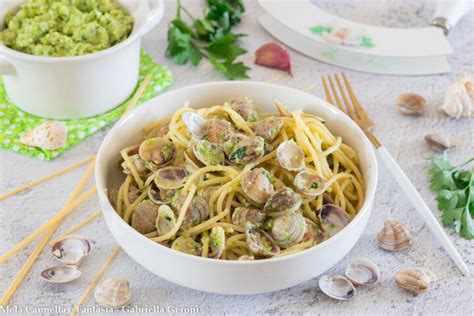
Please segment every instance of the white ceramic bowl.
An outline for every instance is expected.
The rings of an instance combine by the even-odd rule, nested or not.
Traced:
[[[134,28],[129,37],[120,43],[107,49],[92,54],[70,57],[53,57],[35,56],[10,49],[0,42],[0,73],[3,77],[5,89],[11,102],[27,112],[38,116],[56,119],[74,119],[95,116],[106,112],[122,103],[133,91],[138,81],[141,37],[159,23],[164,13],[164,7],[163,0],[118,0],[134,19]],[[11,1],[0,1],[0,28],[5,13],[18,6],[24,1],[15,0]]]
[[[377,165],[375,155],[371,144],[359,127],[344,114],[321,99],[304,92],[283,86],[258,82],[220,82],[201,84],[171,91],[154,98],[133,111],[114,126],[104,140],[98,153],[95,174],[99,197],[105,220],[112,234],[119,244],[136,262],[157,275],[170,281],[192,289],[224,294],[253,294],[273,291],[290,287],[320,275],[343,258],[355,244],[366,226],[372,207],[377,180]],[[359,155],[361,168],[366,182],[366,199],[360,212],[342,231],[323,243],[299,253],[283,257],[264,260],[248,261],[225,261],[203,258],[178,252],[147,239],[124,222],[116,213],[107,198],[106,189],[117,187],[123,176],[117,165],[120,150],[127,146],[138,143],[144,126],[173,113],[186,101],[190,101],[192,107],[201,107],[220,104],[227,99],[238,96],[247,96],[254,100],[261,111],[275,113],[274,99],[280,100],[291,110],[302,109],[306,112],[316,114],[326,120],[328,128],[336,135],[340,135],[345,143],[353,147]]]

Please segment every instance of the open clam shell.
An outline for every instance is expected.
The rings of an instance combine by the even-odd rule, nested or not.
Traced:
[[[64,265],[62,266],[51,267],[42,271],[40,275],[42,279],[48,282],[53,283],[65,283],[70,282],[80,277],[81,273],[76,266],[72,265]]]
[[[319,286],[322,292],[328,296],[335,299],[340,300],[347,300],[355,296],[356,290],[354,286],[349,279],[343,276],[339,275],[329,276],[324,274],[319,281]]]
[[[246,231],[246,241],[249,248],[254,254],[258,254],[266,256],[274,256],[280,252],[280,248],[273,239],[270,235],[263,230],[256,227],[257,225],[247,224]]]
[[[267,215],[264,212],[259,209],[250,207],[238,207],[236,208],[235,208],[232,214],[232,223],[236,225],[244,225],[248,222],[252,224],[263,224]]]
[[[167,205],[164,204],[159,207],[158,211],[158,215],[156,219],[155,225],[159,235],[163,235],[167,233],[173,229],[176,224],[176,218],[175,214],[171,208]]]
[[[209,236],[210,240],[210,246],[209,244],[210,250],[209,257],[217,259],[220,257],[225,248],[225,229],[219,226],[214,226],[216,227],[213,227]]]
[[[377,282],[380,277],[380,272],[376,264],[371,261],[367,259],[360,258],[352,261],[347,268],[345,272],[345,276],[355,285],[371,285]]]
[[[186,168],[180,167],[170,167],[172,166],[160,169],[155,173],[155,177],[154,182],[158,188],[168,190],[173,189],[177,189],[181,188],[184,184],[185,180],[189,174]]]
[[[242,189],[244,193],[248,198],[257,203],[261,204],[265,203],[273,192],[273,186],[270,179],[270,174],[263,168],[256,168],[243,175],[241,182]]]
[[[295,143],[295,141],[291,139],[280,144],[277,149],[277,158],[281,166],[285,169],[292,171],[299,171],[305,167],[305,156],[303,151],[299,145]]]
[[[263,156],[265,152],[265,142],[263,138],[258,136],[252,136],[241,139],[233,148],[233,150],[229,155],[228,159],[230,163],[238,165],[242,164],[246,164],[255,160]]]
[[[141,159],[145,161],[150,163],[156,167],[161,167],[166,165],[173,161],[176,156],[177,151],[175,145],[166,138],[149,138],[142,142],[139,148],[139,155]]]
[[[193,148],[195,157],[206,166],[223,165],[225,161],[225,155],[221,145],[216,143],[211,142],[203,139],[204,140],[197,140]]]
[[[183,121],[186,125],[191,134],[196,137],[199,138],[203,137],[205,132],[204,127],[206,123],[206,119],[199,115],[193,112],[183,112],[182,117]]]
[[[306,195],[313,196],[317,196],[321,194],[326,190],[326,186],[322,178],[317,175],[316,172],[310,169],[307,169],[300,172],[295,176],[294,181],[295,186],[297,190]]]
[[[121,278],[112,278],[105,281],[99,286],[95,290],[94,295],[97,302],[101,305],[106,307],[115,308],[120,308],[130,303],[132,296],[130,289],[128,280]]]
[[[349,223],[351,219],[349,215],[342,209],[338,206],[333,204],[325,204],[321,210],[319,216],[321,223],[321,225],[324,230],[329,236],[329,237],[333,236],[345,227]]]
[[[91,250],[91,246],[89,241],[85,238],[80,236],[70,235],[65,237],[54,242],[51,248],[51,254],[60,262],[64,264],[71,265],[78,265],[83,259],[83,258],[89,254]]]
[[[252,100],[246,97],[241,97],[230,101],[230,107],[240,115],[246,121],[251,122],[256,121],[259,117],[258,111],[257,111],[255,106]]]
[[[201,244],[197,242],[192,238],[190,237],[180,236],[173,242],[171,248],[178,251],[189,254],[198,256],[201,254],[202,246]]]
[[[275,218],[271,232],[274,239],[279,246],[283,248],[288,248],[297,244],[302,240],[305,234],[306,229],[306,225],[305,218],[300,214],[295,212],[282,216]]]
[[[267,142],[272,142],[276,137],[280,131],[283,125],[283,121],[280,118],[276,117],[269,117],[255,123],[255,131],[256,135],[262,137]]]
[[[293,212],[297,210],[301,206],[302,202],[301,196],[288,187],[282,187],[276,191],[271,194],[266,203],[264,209],[265,213],[269,216],[274,217],[282,216]]]
[[[144,200],[137,204],[135,211],[133,213],[131,221],[131,226],[136,230],[142,234],[152,233],[156,229],[155,224],[158,213],[159,206],[150,200]]]

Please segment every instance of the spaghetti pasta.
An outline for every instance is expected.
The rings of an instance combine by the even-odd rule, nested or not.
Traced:
[[[247,98],[236,98],[223,104],[194,110],[187,103],[171,116],[145,127],[146,138],[137,144],[121,151],[125,178],[115,198],[117,213],[130,225],[152,240],[173,249],[198,256],[228,260],[262,259],[274,256],[283,256],[302,251],[334,235],[356,215],[364,201],[364,180],[360,171],[356,152],[339,137],[331,134],[321,118],[298,110],[290,113],[283,104],[276,102],[278,114],[274,115],[258,112],[253,102]],[[341,222],[333,223],[334,218],[342,218]],[[137,198],[129,201],[129,193]]]

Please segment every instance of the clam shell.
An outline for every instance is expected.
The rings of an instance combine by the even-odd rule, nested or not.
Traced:
[[[71,265],[78,265],[82,260],[86,256],[90,253],[91,247],[90,243],[88,240],[80,236],[70,235],[65,237],[54,242],[51,248],[51,252],[54,257],[60,262],[64,264]]]
[[[132,297],[131,292],[129,286],[129,282],[124,278],[110,278],[102,283],[101,285],[96,288],[94,293],[96,301],[101,305],[107,307],[116,308],[120,308],[130,303]]]
[[[254,225],[247,225],[246,232],[246,241],[249,248],[254,254],[258,254],[266,256],[272,256],[277,254],[280,252],[280,248],[269,234],[263,230],[258,228]]]
[[[173,229],[176,224],[176,219],[175,214],[171,208],[168,205],[164,204],[159,207],[158,211],[158,215],[155,222],[155,225],[159,235],[163,235],[167,233]]]
[[[426,103],[427,103],[425,98],[417,94],[413,93],[405,93],[398,96],[396,103],[397,108],[402,114],[416,116],[422,115],[425,111],[426,107]]]
[[[193,151],[196,158],[206,166],[223,165],[225,161],[225,155],[223,150],[220,144],[211,142],[203,139],[197,141],[193,147]]]
[[[24,133],[20,137],[20,142],[26,145],[31,146],[37,147],[48,150],[55,150],[64,147],[66,143],[68,130],[67,126],[64,123],[56,121],[49,121],[41,124],[32,130]]]
[[[305,234],[306,228],[306,222],[304,217],[300,214],[295,212],[282,216],[275,218],[271,232],[274,239],[279,246],[283,248],[288,248],[297,244],[302,240]]]
[[[427,269],[423,268],[416,267],[400,270],[395,276],[395,281],[398,286],[410,292],[417,294],[424,293],[430,290],[431,283],[436,282],[436,276],[432,272]]]
[[[190,237],[180,236],[173,242],[171,248],[178,251],[189,254],[198,256],[201,254],[202,246],[200,243],[195,241],[194,239]]]
[[[371,261],[367,259],[360,258],[352,261],[347,268],[345,272],[345,276],[355,285],[370,285],[376,283],[380,277],[380,272],[376,264]]]
[[[333,236],[345,227],[349,223],[351,219],[349,215],[342,209],[338,206],[333,204],[325,204],[321,210],[319,216],[321,223],[321,225],[324,230],[329,236],[329,237]]]
[[[186,168],[171,166],[160,169],[155,173],[155,177],[154,182],[158,188],[167,190],[172,189],[178,189],[184,186],[185,179],[187,178],[189,174]]]
[[[283,187],[275,191],[271,194],[264,206],[264,210],[267,215],[272,217],[276,217],[288,214],[298,210],[302,203],[302,199],[301,196],[288,187]]]
[[[245,121],[252,122],[256,121],[259,117],[259,115],[252,100],[246,97],[241,97],[231,101],[230,107],[241,116]]]
[[[188,129],[192,135],[198,138],[201,138],[204,134],[204,126],[206,122],[206,119],[195,113],[191,112],[184,112],[182,115],[183,122],[185,123]]]
[[[150,200],[145,200],[137,204],[136,208],[132,215],[131,226],[136,230],[142,234],[146,234],[152,232],[156,230],[155,224],[158,214],[158,210],[159,206]]]
[[[290,171],[299,171],[305,167],[305,162],[304,160],[305,156],[303,151],[299,145],[295,143],[295,141],[291,139],[280,144],[277,149],[277,158],[281,166],[286,169]]]
[[[175,145],[166,138],[150,138],[145,140],[140,144],[138,153],[140,158],[144,161],[150,163],[155,167],[162,167],[172,162],[176,156],[177,149]]]
[[[399,251],[408,249],[412,245],[412,241],[413,237],[406,227],[399,222],[394,220],[384,222],[384,226],[377,236],[377,239],[380,247],[387,250],[392,251]]]
[[[356,290],[354,286],[349,279],[343,276],[339,275],[329,276],[324,274],[319,281],[319,286],[322,292],[328,296],[335,299],[340,300],[347,300],[351,298],[356,294]]]
[[[437,152],[443,152],[448,149],[452,147],[453,147],[453,145],[450,141],[450,140],[443,136],[437,133],[431,133],[426,135],[425,136],[425,140],[430,148],[434,151]]]
[[[257,203],[265,203],[273,192],[273,186],[270,179],[270,174],[263,168],[256,168],[243,175],[241,182],[242,189],[244,193],[248,198]]]
[[[214,226],[216,227],[213,227],[209,236],[210,238],[210,250],[209,257],[218,259],[221,255],[225,248],[225,229],[219,226]]]
[[[51,267],[46,269],[42,271],[40,275],[42,279],[48,282],[53,283],[65,283],[70,282],[80,277],[81,273],[76,266],[70,265],[66,265],[62,266]]]

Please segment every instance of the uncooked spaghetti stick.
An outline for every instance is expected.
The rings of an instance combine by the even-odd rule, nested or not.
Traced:
[[[94,277],[79,300],[74,307],[73,311],[71,312],[70,316],[73,316],[77,314],[79,308],[85,301],[90,295],[92,291],[95,287],[97,283],[111,264],[121,249],[120,246],[116,246],[113,251],[111,255],[109,257],[105,262],[101,268]]]
[[[25,190],[33,187],[37,185],[45,182],[53,178],[68,172],[81,166],[95,159],[95,156],[92,156],[85,159],[70,166],[52,173],[51,174],[37,180],[31,182],[27,184],[9,192],[2,195],[0,195],[0,201],[1,201],[16,194]]]
[[[126,115],[129,111],[133,109],[145,90],[152,78],[152,74],[148,74],[138,88],[136,92],[132,97],[129,102],[122,116]]]

